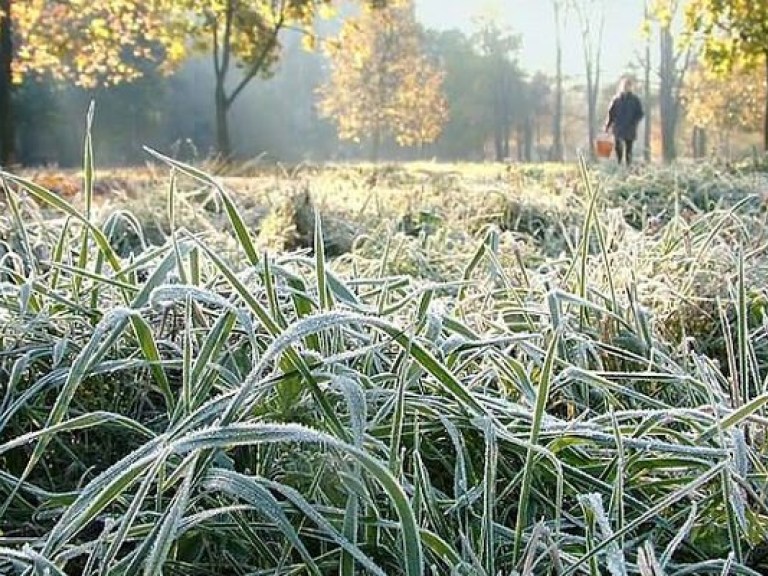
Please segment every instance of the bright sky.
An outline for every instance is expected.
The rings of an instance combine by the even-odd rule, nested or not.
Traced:
[[[540,70],[550,74],[554,73],[555,59],[554,17],[551,0],[416,0],[418,16],[426,26],[441,29],[457,28],[471,32],[473,17],[482,11],[491,11],[505,24],[521,35],[523,44],[520,56],[521,67],[530,72]],[[643,17],[644,0],[602,0],[605,10],[605,26],[603,35],[602,66],[605,81],[610,81],[626,72],[628,66],[644,49],[644,41],[639,32]],[[565,75],[583,77],[583,58],[580,32],[575,16],[569,15],[564,38],[563,65]],[[595,13],[595,28],[600,20]]]

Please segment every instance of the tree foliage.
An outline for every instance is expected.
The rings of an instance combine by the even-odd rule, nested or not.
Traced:
[[[728,74],[737,67],[745,71],[762,68],[768,79],[768,0],[689,0],[686,9],[686,27],[690,37],[697,36],[702,43],[702,62],[712,72],[721,76]],[[764,101],[764,147],[768,151],[768,94]]]
[[[25,75],[51,74],[54,79],[71,81],[80,86],[112,85],[141,76],[149,63],[162,61],[164,67],[169,70],[185,56],[184,39],[175,36],[168,20],[168,0],[71,0],[64,2],[53,0],[28,0],[24,2],[11,2],[10,17],[14,27],[13,80],[18,84]]]
[[[436,144],[438,153],[452,159],[479,157],[489,133],[493,131],[492,118],[489,109],[489,101],[483,96],[489,92],[487,59],[479,54],[472,38],[457,29],[444,31],[430,31],[427,35],[427,51],[433,54],[438,54],[445,76],[443,83],[443,89],[450,115]]]
[[[54,0],[27,0],[20,2],[5,0],[0,3],[0,163],[5,164],[13,160],[16,141],[12,103],[13,86],[20,84],[25,76],[49,76],[58,81],[70,81],[81,87],[91,88],[118,84],[141,77],[150,65],[159,64],[165,70],[172,70],[185,56],[184,38],[177,35],[168,18],[172,0],[70,0],[66,2]]]
[[[412,0],[394,0],[386,8],[363,7],[360,15],[345,22],[338,37],[328,48],[332,63],[331,79],[321,92],[320,112],[336,121],[341,139],[358,141],[372,138],[373,155],[377,156],[381,144],[385,138],[392,138],[401,146],[425,145],[432,142],[439,136],[447,115],[447,105],[442,91],[443,71],[424,53],[422,28],[416,22]]]
[[[714,70],[720,72],[730,71],[735,64],[748,65],[761,65],[768,50],[768,0],[689,0],[685,10],[686,26],[689,34],[699,33],[702,43],[704,60]]]
[[[759,126],[766,89],[765,80],[754,70],[737,65],[729,76],[722,76],[705,67],[700,66],[691,70],[684,87],[682,95],[687,117],[694,125],[721,133],[725,133],[737,130],[748,132],[755,132],[755,126]]]
[[[550,129],[555,112],[556,82],[539,72],[528,79],[518,64],[519,36],[507,29],[489,27],[487,20],[481,19],[475,32],[468,35],[458,30],[434,31],[428,35],[429,51],[438,55],[445,72],[444,91],[451,115],[436,145],[437,154],[446,159],[479,159],[486,156],[492,144],[494,156],[499,159],[517,156],[521,161],[533,159],[534,150],[540,158],[552,158],[555,153],[554,142]],[[513,150],[516,136],[517,150]]]

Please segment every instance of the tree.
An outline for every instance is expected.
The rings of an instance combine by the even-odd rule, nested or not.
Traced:
[[[318,13],[332,14],[332,0],[175,0],[176,22],[184,22],[184,33],[192,42],[193,50],[210,54],[215,74],[214,101],[218,152],[227,159],[233,152],[229,129],[228,116],[234,103],[251,81],[258,77],[270,77],[281,53],[281,34],[288,29],[303,35],[310,47],[314,38],[312,26]],[[232,76],[236,68],[242,73],[236,78]]]
[[[685,13],[687,31],[690,37],[700,38],[703,44],[702,63],[714,73],[721,76],[727,75],[736,67],[746,70],[761,69],[768,80],[768,0],[688,0]],[[768,93],[763,100],[763,131],[764,149],[768,152]]]
[[[651,74],[652,68],[651,43],[651,35],[647,30],[645,41],[644,53],[642,58],[643,78],[643,88],[644,92],[643,97],[645,111],[644,126],[644,147],[643,154],[645,162],[650,162],[652,158],[652,148],[651,144],[653,108],[651,104]],[[645,0],[644,7],[644,22],[650,22],[650,11],[649,0]]]
[[[475,41],[479,51],[489,64],[490,105],[493,117],[494,135],[494,148],[497,161],[502,161],[510,156],[509,142],[515,110],[522,108],[523,93],[521,75],[512,57],[519,50],[521,43],[520,36],[497,25],[494,17],[484,17],[479,20],[479,29],[475,36]]]
[[[469,36],[457,30],[431,32],[428,36],[428,50],[439,58],[445,72],[444,89],[450,115],[436,147],[438,156],[450,159],[483,158],[487,142],[492,142],[494,157],[503,158],[515,156],[509,139],[514,136],[517,142],[517,157],[523,161],[533,159],[534,148],[539,157],[551,157],[551,153],[542,153],[542,126],[546,124],[545,144],[549,144],[552,113],[552,79],[538,73],[527,81],[514,58],[518,44],[517,36],[504,29],[489,30],[487,18],[479,20],[479,31]]]
[[[10,15],[11,0],[0,0],[0,165],[8,164],[13,159],[15,138],[12,109],[12,85],[13,65],[12,22]]]
[[[450,115],[435,145],[437,155],[451,160],[481,157],[487,136],[493,131],[492,121],[485,102],[478,96],[489,91],[487,79],[492,75],[487,71],[488,64],[486,59],[478,53],[471,37],[458,30],[447,31],[428,31],[426,38],[427,52],[438,58],[444,72],[443,89]]]
[[[543,121],[552,118],[553,114],[552,97],[552,92],[551,88],[552,82],[550,78],[540,72],[534,75],[527,83],[526,88],[526,118],[530,118],[532,123],[532,136],[534,139],[535,146],[539,159],[544,158],[551,159],[552,155],[552,149],[548,153],[544,153],[541,139],[541,125]]]
[[[592,155],[594,153],[597,130],[597,105],[600,83],[600,71],[602,40],[605,18],[604,5],[602,0],[572,0],[581,31],[586,81],[586,93],[588,109],[588,120],[589,146]],[[597,31],[594,26],[594,16],[598,12]]]
[[[552,160],[560,162],[564,160],[563,129],[563,102],[564,98],[563,85],[562,58],[562,38],[564,14],[563,13],[567,8],[567,4],[562,0],[552,0],[554,15],[556,50],[555,105],[552,129],[553,127],[552,139],[553,143],[552,152]]]
[[[676,138],[681,110],[681,91],[693,52],[693,46],[690,42],[681,46],[676,44],[673,29],[681,7],[681,0],[651,0],[646,14],[657,27],[659,42],[659,91],[658,96],[661,127],[662,156],[665,162],[672,162],[677,156]]]
[[[520,162],[531,162],[533,159],[533,151],[535,132],[536,113],[534,99],[536,95],[533,84],[526,82],[521,82],[517,89],[520,93],[520,103],[515,109],[522,113],[514,120],[517,136],[517,157]]]
[[[416,146],[422,149],[427,144],[434,142],[440,135],[448,115],[446,102],[442,94],[443,74],[438,68],[430,66],[418,66],[406,72],[403,83],[406,88],[397,92],[395,103],[398,110],[409,112],[400,116],[396,139],[401,146]]]
[[[433,142],[439,135],[447,116],[447,108],[442,91],[443,71],[424,54],[422,29],[415,20],[413,0],[393,0],[387,7],[378,9],[363,5],[361,16],[346,21],[337,40],[329,45],[332,67],[330,80],[321,90],[320,112],[325,117],[331,118],[336,122],[340,139],[358,142],[370,138],[372,159],[377,161],[385,138],[392,138],[401,146],[423,145]]]
[[[693,144],[697,155],[702,155],[704,144],[702,140],[706,130],[715,132],[722,146],[729,147],[731,134],[735,131],[754,132],[755,126],[759,125],[766,92],[766,83],[759,71],[749,68],[735,67],[730,75],[722,76],[704,66],[695,66],[688,76],[682,93],[682,97],[687,117],[694,127]]]
[[[183,55],[183,41],[167,33],[167,0],[71,0],[64,2],[53,0],[38,0],[22,2],[0,1],[0,127],[0,163],[7,164],[14,157],[14,118],[12,108],[12,89],[27,75],[49,75],[58,80],[69,80],[80,86],[91,88],[100,85],[112,85],[140,77],[149,65],[163,61],[169,70]]]

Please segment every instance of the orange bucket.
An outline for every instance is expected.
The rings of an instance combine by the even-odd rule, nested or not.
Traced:
[[[606,134],[597,137],[595,147],[596,145],[596,153],[598,157],[603,158],[609,158],[613,152],[614,144],[613,140],[611,136]]]

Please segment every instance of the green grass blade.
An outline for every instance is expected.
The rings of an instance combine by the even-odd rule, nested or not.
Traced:
[[[319,576],[321,572],[317,564],[282,508],[280,503],[269,490],[264,487],[258,478],[250,477],[234,471],[219,469],[212,469],[206,474],[204,485],[210,490],[225,492],[238,500],[247,502],[262,514],[269,518],[301,556],[311,573]]]
[[[36,277],[40,274],[40,269],[38,259],[32,247],[26,225],[24,223],[20,212],[16,195],[9,191],[6,195],[17,233],[19,234],[23,251],[22,257]]]
[[[129,530],[141,511],[150,489],[155,481],[161,466],[165,465],[165,460],[158,457],[146,472],[142,481],[133,497],[130,505],[124,514],[120,517],[118,530],[113,536],[108,548],[100,559],[100,565],[99,576],[108,576],[112,567],[112,564],[119,552],[126,542]]]
[[[288,442],[311,443],[320,443],[339,450],[355,459],[382,487],[387,494],[399,517],[402,533],[402,543],[406,576],[421,576],[424,569],[421,543],[415,517],[403,489],[389,471],[386,465],[359,448],[341,441],[329,435],[298,425],[238,424],[215,427],[189,434],[175,441],[172,445],[175,452],[183,454],[191,451],[265,443]]]
[[[251,265],[256,266],[259,262],[258,252],[253,239],[237,207],[231,197],[213,177],[192,166],[171,158],[145,146],[144,150],[157,159],[175,168],[180,172],[214,188],[221,199],[240,246],[242,247]]]
[[[754,396],[751,384],[749,359],[749,328],[748,303],[746,289],[744,265],[744,256],[743,247],[739,248],[738,263],[737,300],[738,313],[737,314],[737,338],[739,381],[741,394],[741,402],[746,405],[753,400]]]
[[[45,436],[53,436],[60,433],[88,429],[109,424],[141,435],[147,438],[154,438],[155,434],[150,430],[132,419],[122,415],[108,412],[90,412],[39,430],[33,431],[16,437],[0,445],[0,455],[15,448],[25,445]]]
[[[101,230],[94,225],[70,204],[58,195],[42,187],[27,179],[0,170],[0,177],[5,179],[24,189],[41,202],[59,210],[85,226],[108,262],[121,281],[127,281],[120,274],[121,262],[108,240]],[[85,267],[81,264],[80,269]]]
[[[488,575],[496,574],[497,538],[495,527],[496,488],[497,474],[498,447],[494,429],[490,422],[485,431],[485,462],[483,478],[483,511],[481,539],[483,543],[482,565]]]
[[[531,446],[537,446],[551,387],[556,356],[560,338],[559,332],[555,331],[552,335],[546,354],[539,381],[536,397],[536,402],[528,441]],[[529,526],[529,501],[533,477],[534,451],[529,447],[525,459],[516,520],[513,557],[513,563],[517,564],[521,556],[524,530]]]
[[[147,443],[97,476],[81,491],[78,497],[65,512],[59,521],[46,537],[42,554],[50,554],[57,551],[74,537],[95,517],[108,506],[126,493],[136,480],[150,468],[155,461],[165,458],[158,448],[159,443],[156,439]]]
[[[322,226],[322,220],[318,211],[315,211],[314,220],[315,225],[314,238],[314,245],[316,265],[315,269],[318,298],[320,305],[320,310],[325,311],[330,310],[332,306],[332,300],[328,285],[326,266],[325,244]]]
[[[87,114],[84,141],[83,172],[83,195],[85,203],[85,210],[84,219],[90,223],[92,220],[92,207],[94,172],[94,164],[92,138],[92,127],[95,109],[95,102],[92,100],[89,105]],[[81,269],[85,269],[89,259],[88,242],[89,244],[89,228],[85,227],[82,232],[79,255],[77,262],[77,267]],[[76,277],[73,283],[73,290],[75,294],[79,294],[81,287],[81,277]]]
[[[163,366],[161,355],[150,326],[143,318],[137,315],[131,315],[130,320],[140,349],[149,366],[156,384],[165,401],[167,413],[172,413],[175,405],[175,397],[172,391],[171,386]]]
[[[194,455],[181,465],[186,472],[182,483],[178,491],[174,496],[172,501],[159,520],[160,528],[154,535],[154,539],[150,544],[150,552],[145,561],[144,570],[144,576],[154,576],[163,572],[163,567],[174,542],[185,511],[188,505],[194,475],[193,470],[198,459],[197,455]]]
[[[615,532],[613,536],[604,540],[588,553],[581,557],[566,570],[565,574],[571,574],[575,572],[585,563],[611,545],[620,538],[643,524],[671,505],[689,495],[712,480],[719,475],[727,463],[720,463],[681,488],[663,498],[634,520],[626,524],[624,528]]]

